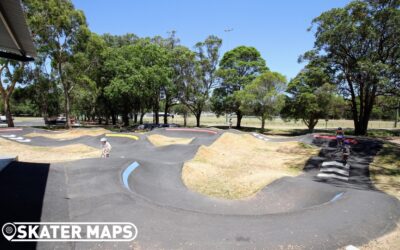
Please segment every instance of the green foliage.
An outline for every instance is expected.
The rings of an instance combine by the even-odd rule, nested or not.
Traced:
[[[233,112],[237,114],[237,127],[240,127],[240,123],[243,112],[241,109],[241,100],[237,98],[234,93],[243,89],[247,85],[251,83],[257,76],[268,70],[265,61],[257,50],[253,47],[240,46],[225,53],[219,65],[218,75],[221,81],[221,85],[215,89],[211,100],[212,104],[212,110],[218,115],[226,113],[231,113]]]
[[[138,109],[153,108],[154,112],[158,114],[160,90],[164,83],[168,83],[171,72],[169,65],[169,60],[168,51],[164,48],[156,44],[152,43],[147,39],[139,40],[135,45],[128,45],[117,48],[108,48],[105,55],[105,65],[106,73],[110,76],[110,84],[105,87],[105,94],[112,102],[116,103],[121,107],[126,121],[127,116],[131,111],[136,99],[141,100],[141,105]]]
[[[71,0],[23,0],[29,24],[38,52],[35,62],[21,68],[21,74],[13,69],[20,69],[18,64],[11,67],[14,75],[2,71],[2,83],[9,89],[2,94],[2,106],[13,107],[14,113],[39,114],[45,117],[60,115],[62,106],[67,117],[71,112],[76,116],[99,121],[112,119],[114,125],[120,115],[128,125],[130,119],[151,110],[155,114],[154,122],[158,123],[158,113],[162,109],[165,114],[173,110],[186,116],[189,112],[195,115],[198,127],[202,113],[210,107],[218,115],[235,112],[239,128],[243,114],[257,115],[264,123],[281,109],[283,87],[286,81],[283,76],[269,71],[264,60],[255,47],[240,46],[225,53],[220,61],[221,38],[210,36],[195,45],[193,50],[179,44],[175,31],[170,32],[168,37],[140,38],[134,34],[117,35],[105,34],[101,36],[90,32],[83,12],[75,9]],[[308,52],[301,58],[310,62],[288,86],[286,101],[282,114],[286,119],[302,120],[312,129],[320,119],[340,118],[353,116],[357,134],[365,133],[369,118],[393,119],[399,106],[400,74],[400,49],[398,45],[400,26],[399,1],[383,1],[362,0],[352,2],[345,7],[323,13],[313,21],[316,31],[316,40],[314,50]],[[17,90],[10,103],[5,103],[6,97],[9,101],[13,88],[8,88],[15,82],[30,85]],[[333,95],[336,90],[340,91],[341,96]]]
[[[22,82],[25,64],[21,62],[18,62],[11,60],[0,59],[0,94],[2,101],[2,107],[4,111],[7,121],[9,127],[14,127],[12,116],[10,100],[15,88],[17,82]]]
[[[265,124],[265,119],[272,119],[274,115],[278,115],[284,101],[282,93],[286,86],[286,78],[282,75],[276,72],[267,71],[261,75],[256,78],[253,82],[245,86],[243,90],[237,91],[234,95],[236,99],[241,101],[242,105],[241,109],[247,111],[250,113],[260,117],[262,124],[261,129],[264,130]]]
[[[28,18],[28,23],[32,31],[34,40],[38,51],[44,62],[49,61],[53,71],[53,75],[61,84],[64,96],[64,110],[67,120],[67,127],[71,127],[69,116],[71,104],[71,92],[74,87],[76,75],[71,75],[75,70],[71,70],[74,56],[83,49],[87,40],[90,35],[90,32],[86,24],[86,19],[83,12],[75,9],[70,0],[50,0],[46,1],[36,0],[23,0]]]
[[[317,59],[326,62],[336,79],[341,91],[342,95],[350,100],[356,134],[366,134],[369,121],[376,97],[383,94],[398,94],[400,87],[400,73],[399,69],[400,51],[398,44],[400,33],[400,1],[380,1],[364,0],[362,1],[354,1],[343,8],[337,8],[323,13],[313,21],[316,31],[315,50],[305,54],[304,58],[313,60]]]
[[[207,104],[212,89],[215,88],[218,79],[216,73],[219,60],[219,51],[222,44],[222,40],[215,36],[210,36],[203,42],[197,43],[195,47],[195,57],[190,53],[187,52],[183,55],[189,60],[183,64],[184,76],[182,88],[180,99],[196,117],[197,122],[197,126],[200,126],[200,118],[203,111]]]
[[[335,87],[330,82],[329,76],[320,65],[309,64],[290,82],[286,91],[288,94],[286,97],[286,104],[281,113],[282,117],[288,119],[303,120],[311,132],[313,130],[319,119],[328,119],[330,114],[332,114]]]

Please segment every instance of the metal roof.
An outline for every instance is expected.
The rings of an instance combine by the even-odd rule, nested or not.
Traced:
[[[29,61],[33,60],[36,55],[36,50],[34,46],[32,38],[26,22],[24,14],[20,0],[0,0],[0,57],[2,57],[22,61]]]

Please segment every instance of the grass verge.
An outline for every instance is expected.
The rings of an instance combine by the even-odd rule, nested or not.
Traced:
[[[400,144],[389,142],[385,142],[382,149],[378,153],[373,162],[370,166],[370,175],[372,180],[377,188],[384,192],[394,196],[398,199],[400,199]],[[398,222],[396,228],[391,232],[377,239],[373,240],[367,244],[360,247],[360,249],[364,250],[381,249],[398,249],[400,245],[400,223]]]
[[[389,142],[385,142],[383,147],[378,153],[374,160],[370,166],[370,172],[371,178],[377,188],[383,191],[400,199],[400,145]]]

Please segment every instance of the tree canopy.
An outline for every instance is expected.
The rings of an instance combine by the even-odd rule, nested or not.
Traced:
[[[309,64],[293,79],[290,82],[286,91],[288,95],[286,97],[285,105],[281,113],[283,118],[290,119],[301,120],[306,124],[310,131],[312,131],[320,119],[327,119],[333,112],[333,105],[335,86],[330,82],[330,78],[325,69],[319,65]]]
[[[313,20],[311,30],[315,31],[315,47],[301,56],[300,61],[308,63],[286,86],[286,78],[279,73],[270,71],[258,50],[250,46],[239,46],[221,55],[222,39],[214,35],[210,35],[190,48],[181,44],[176,32],[171,30],[166,36],[140,37],[132,33],[117,35],[107,33],[100,35],[90,31],[83,12],[75,8],[71,0],[23,0],[23,5],[38,53],[34,62],[23,64],[8,60],[0,60],[0,107],[12,127],[12,114],[41,114],[46,121],[61,114],[67,118],[67,128],[71,126],[70,118],[115,125],[121,120],[125,126],[142,123],[146,113],[151,112],[153,116],[153,123],[159,124],[161,115],[164,123],[168,123],[169,112],[173,111],[181,113],[185,118],[192,113],[196,117],[196,126],[201,126],[201,117],[204,112],[212,111],[217,115],[236,114],[238,129],[245,114],[260,117],[263,129],[267,119],[279,115],[286,120],[302,120],[312,131],[320,119],[353,118],[356,134],[366,134],[369,120],[373,118],[398,120],[400,89],[400,48],[398,44],[400,36],[400,0],[359,0],[351,2],[342,8],[337,8],[324,12]]]
[[[221,82],[219,87],[217,87],[214,91],[212,99],[212,109],[218,115],[226,113],[236,113],[237,117],[237,127],[239,128],[241,124],[241,120],[243,116],[243,111],[241,108],[241,100],[237,98],[234,93],[243,89],[247,85],[251,83],[254,79],[262,73],[268,70],[265,61],[261,56],[258,50],[253,47],[240,46],[225,53],[219,65],[218,74]]]
[[[368,124],[377,95],[391,95],[399,92],[399,76],[400,48],[398,44],[400,37],[400,1],[382,0],[384,1],[365,0],[363,1],[353,1],[343,8],[337,8],[323,13],[313,20],[313,25],[316,29],[314,50],[307,52],[303,58],[310,60],[318,59],[326,62],[333,75],[343,97],[349,100],[353,116],[356,134],[363,135],[367,133]]]

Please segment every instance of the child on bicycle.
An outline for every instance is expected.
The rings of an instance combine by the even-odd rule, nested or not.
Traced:
[[[342,158],[344,162],[348,162],[347,161],[350,155],[350,148],[351,150],[350,142],[347,140],[344,141],[344,146],[342,152]]]
[[[336,135],[337,145],[338,147],[342,147],[343,145],[344,138],[345,138],[343,129],[340,126],[336,131]]]

